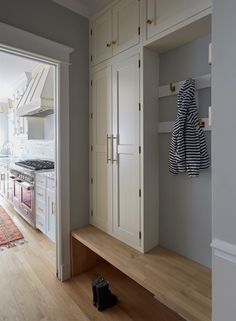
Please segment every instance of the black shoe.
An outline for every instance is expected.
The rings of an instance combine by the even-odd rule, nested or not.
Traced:
[[[117,303],[117,299],[115,295],[113,295],[109,289],[109,284],[104,278],[103,281],[98,283],[97,287],[96,285],[97,291],[97,307],[99,311],[103,311],[105,309],[113,306]]]
[[[104,279],[100,276],[99,276],[94,280],[93,279],[92,284],[93,300],[93,305],[96,306],[97,306],[97,285],[103,281]]]

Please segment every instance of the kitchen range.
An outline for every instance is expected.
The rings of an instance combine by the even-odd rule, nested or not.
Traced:
[[[54,170],[54,162],[50,161],[42,160],[27,160],[23,161],[15,162],[15,164],[10,166],[9,187],[9,199],[13,204],[15,209],[32,227],[36,228],[36,203],[35,201],[37,196],[35,195],[36,191],[35,187],[36,177],[36,172],[41,171]]]

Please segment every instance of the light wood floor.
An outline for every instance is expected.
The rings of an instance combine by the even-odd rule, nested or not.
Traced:
[[[149,292],[144,289],[126,276],[107,264],[103,263],[91,270],[67,282],[62,283],[55,278],[55,248],[53,243],[45,236],[41,233],[34,230],[22,219],[15,212],[11,205],[8,202],[0,200],[0,204],[8,211],[24,235],[27,243],[0,252],[0,321],[182,321],[182,319],[152,297]],[[119,304],[115,307],[99,313],[92,304],[92,295],[90,285],[92,278],[98,273],[102,274],[109,279],[112,285],[112,289],[119,299]]]

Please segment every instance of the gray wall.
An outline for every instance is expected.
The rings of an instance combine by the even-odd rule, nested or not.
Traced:
[[[169,150],[171,134],[159,134],[160,171],[160,243],[164,246],[205,265],[211,266],[211,251],[210,247],[211,237],[211,170],[209,169],[201,172],[199,178],[190,178],[185,174],[180,174],[177,176],[170,174],[168,166]],[[211,72],[208,62],[208,47],[211,37],[208,35],[181,47],[160,55],[160,85],[164,85],[169,83],[203,75]],[[170,121],[175,120],[177,111],[177,96],[161,98],[159,101],[159,115],[160,121]],[[199,91],[199,113],[200,117],[208,117],[208,108],[211,104],[211,90],[208,88]],[[209,131],[206,135],[209,154],[211,150],[210,137]]]
[[[88,223],[88,206],[89,202],[88,171],[88,143],[89,132],[88,121],[89,117],[88,100],[88,20],[58,5],[50,0],[0,0],[0,21],[25,30],[57,42],[73,47],[75,51],[71,54],[70,81],[70,161],[71,193],[70,197],[71,201],[71,227],[74,228]]]

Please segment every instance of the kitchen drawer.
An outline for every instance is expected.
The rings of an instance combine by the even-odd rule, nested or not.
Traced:
[[[36,201],[36,213],[37,213],[45,217],[45,212],[46,206],[45,202],[44,202],[37,200]]]
[[[51,190],[55,190],[55,179],[51,178],[52,177],[47,177],[47,189]]]
[[[37,213],[36,214],[36,227],[41,231],[44,233],[46,233],[46,226],[45,217]]]
[[[36,188],[37,186],[46,187],[46,178],[45,176],[40,174],[36,174]]]
[[[36,188],[36,203],[39,201],[45,203],[46,199],[45,189],[38,186]]]

